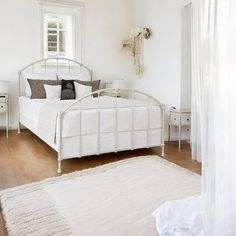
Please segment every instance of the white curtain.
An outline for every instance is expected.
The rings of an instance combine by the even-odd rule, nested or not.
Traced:
[[[193,51],[193,88],[192,112],[193,118],[192,141],[193,159],[202,160],[203,170],[203,186],[204,232],[205,236],[236,236],[236,0],[193,0],[193,17],[192,21],[193,33]]]
[[[201,160],[201,154],[202,134],[204,129],[202,119],[202,106],[203,78],[203,71],[204,59],[206,58],[204,54],[206,53],[202,50],[203,46],[204,30],[203,32],[204,26],[204,21],[203,16],[202,5],[200,1],[194,1],[192,4],[192,24],[191,28],[192,34],[192,105],[191,134],[191,140],[192,158],[200,162]]]

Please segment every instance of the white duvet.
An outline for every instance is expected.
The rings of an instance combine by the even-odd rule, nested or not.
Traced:
[[[116,99],[106,96],[99,98],[90,98],[85,100],[85,102],[75,104],[69,111],[64,114],[62,121],[62,132],[61,134],[63,138],[81,135],[87,135],[99,133],[112,133],[116,131],[120,132],[133,130],[138,131],[145,130],[149,128],[155,129],[156,128],[161,128],[161,115],[160,108],[151,103],[151,106],[147,106],[147,103],[137,100],[118,98],[117,101],[118,110],[114,109],[115,105]],[[53,140],[56,134],[56,129],[58,114],[59,112],[63,112],[69,105],[74,103],[76,101],[63,101],[55,100],[47,103],[42,106],[39,115],[39,132],[43,135],[50,135],[49,139]],[[117,113],[117,127],[116,124],[116,111]],[[148,113],[150,114],[148,121]]]

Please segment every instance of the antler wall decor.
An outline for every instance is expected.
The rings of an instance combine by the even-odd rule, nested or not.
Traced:
[[[144,72],[144,64],[143,60],[144,54],[144,48],[143,41],[144,39],[148,39],[151,37],[152,33],[150,29],[145,27],[138,27],[136,28],[135,28],[130,31],[130,40],[123,43],[123,48],[129,51],[129,54],[133,57],[136,74],[143,74]]]

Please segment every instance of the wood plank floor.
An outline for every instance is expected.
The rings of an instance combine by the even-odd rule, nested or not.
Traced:
[[[24,129],[19,136],[16,131],[11,131],[9,135],[9,139],[7,140],[3,131],[0,131],[0,190],[24,184],[42,180],[50,177],[57,176],[56,170],[57,166],[57,153],[32,133]],[[63,173],[67,173],[93,167],[107,163],[129,158],[145,155],[160,155],[161,151],[160,148],[152,148],[150,149],[143,149],[139,150],[108,154],[98,156],[84,157],[86,158],[66,160],[62,162],[62,167]],[[181,152],[178,153],[177,142],[166,143],[166,159],[183,167],[200,174],[201,172],[201,165],[191,159],[191,152],[189,144],[187,142],[183,142]],[[0,216],[0,236],[5,236],[6,234],[1,213]]]

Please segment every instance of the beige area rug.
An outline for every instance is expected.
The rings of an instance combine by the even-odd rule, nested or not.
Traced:
[[[64,236],[68,235],[87,236],[156,236],[155,221],[151,213],[163,203],[170,200],[198,194],[200,193],[200,176],[173,164],[157,156],[145,156],[117,162],[94,168],[50,179],[44,181],[10,189],[0,192],[0,198],[1,206],[7,230],[9,235],[20,236],[25,235],[36,236],[57,235]]]

